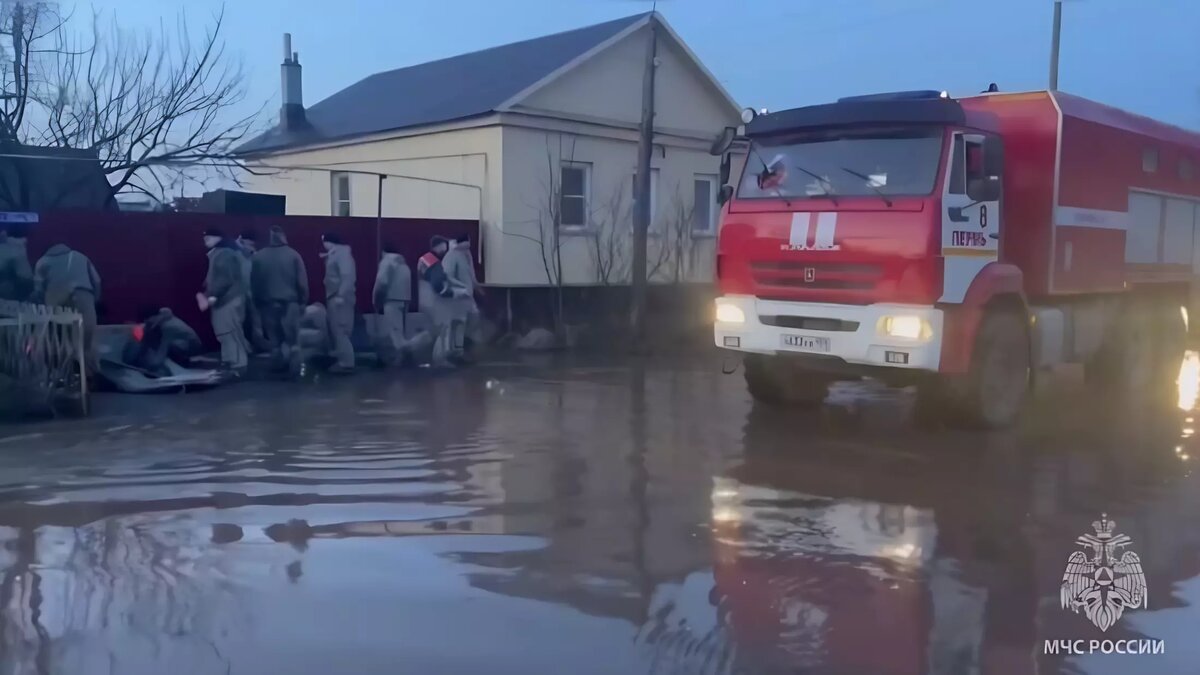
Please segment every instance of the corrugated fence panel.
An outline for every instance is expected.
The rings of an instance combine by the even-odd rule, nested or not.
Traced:
[[[247,230],[255,232],[260,246],[266,246],[269,226],[278,224],[284,229],[292,246],[302,255],[308,269],[312,301],[323,301],[324,266],[320,238],[325,232],[336,232],[351,246],[357,265],[357,312],[371,312],[371,294],[379,257],[377,241],[392,242],[404,254],[415,273],[416,259],[428,250],[429,238],[438,234],[452,238],[463,233],[470,236],[478,262],[479,229],[476,221],[385,218],[378,222],[373,218],[302,216],[250,216],[191,213],[111,213],[63,212],[40,214],[40,222],[30,229],[28,248],[32,264],[53,244],[63,243],[90,256],[103,280],[102,323],[135,322],[141,308],[169,307],[207,338],[211,338],[208,319],[196,307],[195,294],[201,290],[208,264],[202,236],[207,228],[216,227],[232,238]],[[482,280],[481,267],[476,270]]]

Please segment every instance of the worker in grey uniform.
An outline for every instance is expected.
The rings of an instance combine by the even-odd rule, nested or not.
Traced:
[[[211,313],[212,326],[221,348],[221,364],[231,377],[244,377],[248,364],[248,349],[244,329],[246,293],[246,281],[243,277],[243,252],[236,242],[225,237],[219,229],[208,229],[204,235],[204,243],[208,251],[209,263],[204,292],[207,307]]]
[[[254,289],[251,281],[252,263],[258,251],[257,235],[252,230],[246,230],[237,238],[237,243],[242,253],[242,269],[245,282],[247,295],[245,305],[245,313],[244,328],[249,346],[254,353],[269,351],[269,346],[266,339],[262,320],[259,311],[259,304],[254,295]]]
[[[33,272],[29,261],[24,234],[23,226],[0,223],[0,300],[26,301],[33,288]]]
[[[406,318],[412,299],[412,272],[404,256],[390,242],[383,246],[383,255],[380,262],[373,291],[373,300],[382,326],[380,333],[387,338],[388,343],[397,362],[401,359],[407,343],[406,328]]]
[[[56,244],[48,249],[35,265],[33,300],[51,306],[63,307],[75,310],[82,316],[85,361],[89,375],[99,370],[94,340],[97,323],[96,304],[101,296],[101,279],[91,260],[85,255],[62,244]]]
[[[479,321],[479,311],[475,296],[478,289],[472,257],[470,240],[467,235],[460,235],[450,246],[443,258],[442,264],[446,275],[454,286],[454,297],[450,299],[451,313],[449,329],[449,357],[459,362],[465,358],[465,346],[467,337],[472,335]]]
[[[289,363],[297,346],[299,325],[302,308],[309,300],[309,291],[306,267],[299,253],[289,245],[285,233],[278,225],[270,228],[268,245],[256,253],[252,261],[251,278],[252,297],[257,305],[264,332],[275,366],[282,367]]]
[[[327,233],[322,238],[325,251],[325,290],[330,336],[333,343],[333,354],[336,360],[329,372],[336,373],[347,373],[353,371],[355,364],[355,355],[351,338],[354,326],[356,285],[356,266],[350,247],[335,233]]]

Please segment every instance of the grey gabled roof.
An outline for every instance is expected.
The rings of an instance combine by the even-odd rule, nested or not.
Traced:
[[[251,154],[399,129],[468,118],[490,113],[514,96],[648,16],[640,14],[582,28],[371,75],[308,108],[306,114],[309,127],[300,132],[286,131],[277,126],[238,148],[237,152]]]

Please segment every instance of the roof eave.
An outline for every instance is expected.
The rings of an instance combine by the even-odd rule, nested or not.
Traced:
[[[439,133],[480,126],[487,126],[483,122],[497,115],[497,111],[490,110],[477,114],[451,119],[367,132],[315,139],[298,143],[266,147],[235,154],[246,159],[301,152],[358,144],[433,133]]]

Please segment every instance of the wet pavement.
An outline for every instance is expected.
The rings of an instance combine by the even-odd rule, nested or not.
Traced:
[[[49,673],[684,673],[956,674],[1200,673],[1200,645],[1190,635],[1200,616],[1200,490],[1190,465],[1200,459],[1192,420],[1200,368],[1195,355],[1187,362],[1173,401],[1136,407],[1098,397],[1069,372],[1041,389],[1020,429],[990,434],[917,429],[910,421],[911,395],[843,384],[818,412],[777,412],[752,406],[739,375],[724,376],[714,358],[671,364],[527,362],[481,366],[466,373],[398,379],[376,374],[294,388],[264,383],[183,396],[101,398],[91,420],[0,427],[0,674]],[[1060,605],[1059,590],[1067,559],[1103,512],[1139,555],[1148,588],[1148,608],[1130,609],[1105,633]],[[1163,639],[1163,654],[1045,655],[1045,640]]]

